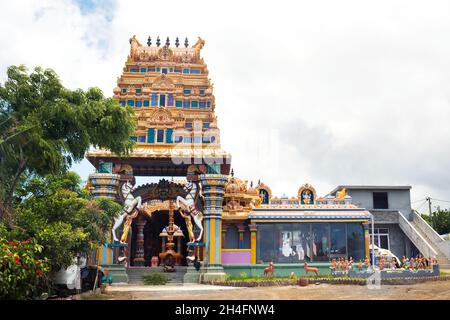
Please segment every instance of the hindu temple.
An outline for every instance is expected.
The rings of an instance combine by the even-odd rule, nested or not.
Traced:
[[[151,268],[171,272],[182,270],[188,274],[184,279],[195,281],[201,276],[205,279],[223,279],[227,274],[234,275],[245,272],[249,275],[260,275],[269,262],[273,260],[284,275],[297,270],[304,261],[316,265],[327,273],[330,259],[346,257],[357,261],[367,259],[371,254],[370,243],[390,249],[400,256],[416,251],[445,260],[446,256],[433,241],[424,241],[421,231],[424,227],[411,210],[408,186],[341,186],[324,196],[319,196],[312,184],[302,182],[294,196],[274,196],[269,186],[261,182],[255,183],[239,179],[231,168],[231,155],[221,148],[218,120],[215,114],[216,103],[207,65],[200,53],[206,42],[200,38],[191,46],[188,40],[151,38],[143,46],[134,35],[130,40],[130,51],[113,92],[115,98],[121,106],[133,109],[137,124],[136,133],[130,137],[135,143],[135,148],[126,158],[101,149],[90,150],[85,156],[97,170],[89,176],[88,188],[95,197],[111,197],[123,205],[123,211],[117,218],[109,240],[97,254],[99,263],[108,266],[124,282],[128,282],[136,270]],[[161,177],[158,182],[136,186],[137,176]]]

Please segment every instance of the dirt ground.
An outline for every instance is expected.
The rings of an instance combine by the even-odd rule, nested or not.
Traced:
[[[262,300],[266,299],[271,300],[281,299],[298,300],[338,300],[345,299],[368,300],[383,300],[387,299],[392,300],[450,300],[450,281],[432,281],[411,285],[382,285],[380,289],[370,289],[365,286],[349,285],[311,284],[307,287],[292,286],[276,287],[239,288],[228,290],[212,290],[193,292],[177,292],[176,290],[166,291],[152,291],[148,292],[138,291],[108,292],[108,296],[115,300],[162,300],[166,299],[181,300],[194,300],[198,299],[213,300]]]

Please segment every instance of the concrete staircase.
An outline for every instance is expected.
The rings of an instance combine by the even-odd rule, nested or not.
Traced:
[[[155,272],[164,273],[170,280],[166,283],[169,285],[175,285],[183,283],[184,275],[186,274],[187,268],[186,266],[175,266],[175,272],[169,273],[163,271],[163,267],[152,268],[148,267],[127,267],[128,283],[131,284],[138,284],[142,285],[143,283],[142,276],[149,273]]]
[[[409,216],[409,220],[399,211],[399,226],[422,254],[427,257],[435,257],[439,262],[441,269],[446,269],[450,268],[450,241],[444,239],[438,235],[434,229],[415,212],[413,211]]]

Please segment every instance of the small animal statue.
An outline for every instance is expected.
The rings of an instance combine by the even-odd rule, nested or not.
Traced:
[[[290,279],[296,279],[296,274],[293,272],[291,272],[290,277]]]
[[[359,272],[361,272],[363,268],[363,264],[362,260],[359,260],[358,267]]]
[[[273,261],[270,262],[268,267],[264,268],[264,276],[270,277],[268,276],[272,277],[273,275],[274,268]]]
[[[119,241],[116,234],[116,230],[121,226],[124,220],[127,216],[132,214],[135,209],[139,210],[142,206],[142,200],[140,196],[134,197],[131,192],[133,187],[131,183],[128,181],[122,185],[121,190],[122,195],[125,200],[124,203],[124,207],[119,215],[114,218],[114,225],[112,229],[113,241]]]
[[[312,267],[308,267],[306,260],[304,263],[304,268],[307,275],[309,271],[310,272],[314,272],[316,275],[316,276],[320,275],[318,273],[318,268]]]

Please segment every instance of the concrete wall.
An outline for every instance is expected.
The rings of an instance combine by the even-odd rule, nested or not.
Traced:
[[[398,224],[375,224],[374,227],[377,228],[389,228],[389,233],[390,251],[394,254],[401,259],[403,255],[410,257],[412,253],[411,250],[411,242],[405,234],[401,229]]]
[[[405,215],[409,215],[411,208],[410,189],[398,189],[400,190],[392,189],[366,189],[368,190],[353,189],[349,188],[348,193],[352,198],[352,203],[365,209],[370,210],[374,209],[373,202],[373,192],[388,192],[388,211],[401,211]],[[381,209],[376,211],[382,211]]]

